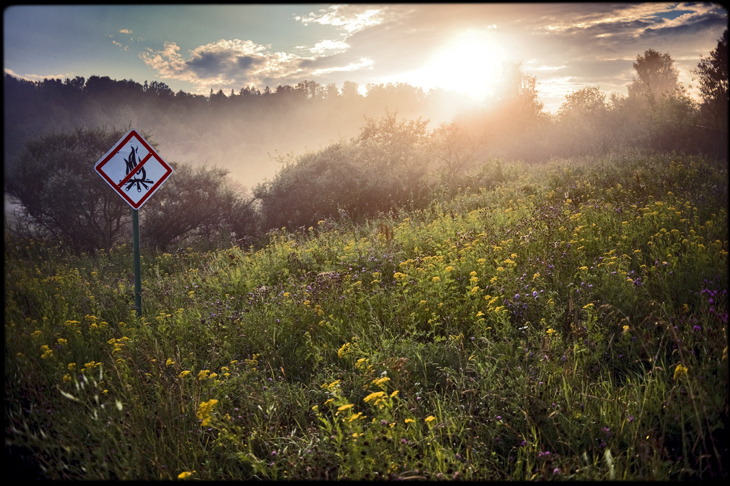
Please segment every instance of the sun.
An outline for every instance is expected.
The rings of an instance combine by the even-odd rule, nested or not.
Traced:
[[[464,93],[478,99],[483,99],[495,90],[501,77],[503,63],[506,61],[505,53],[493,33],[470,30],[459,33],[450,41],[435,52],[426,65],[419,73],[421,84]]]

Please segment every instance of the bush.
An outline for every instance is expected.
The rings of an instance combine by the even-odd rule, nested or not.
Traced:
[[[9,170],[5,191],[22,207],[11,231],[53,240],[74,253],[91,252],[131,240],[131,209],[93,170],[94,164],[127,132],[117,129],[79,129],[71,132],[46,135],[29,142],[19,159]],[[227,178],[227,171],[205,166],[198,167],[170,162],[176,172],[139,211],[144,244],[163,249],[182,241],[216,241],[233,233],[241,235],[255,231],[256,220],[250,201],[245,200],[243,191],[234,187]],[[149,135],[142,135],[156,148]]]

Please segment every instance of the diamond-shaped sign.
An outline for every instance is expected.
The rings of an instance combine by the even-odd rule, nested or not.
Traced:
[[[96,163],[95,170],[117,193],[135,209],[139,209],[174,171],[149,145],[133,128],[121,138],[119,142]]]

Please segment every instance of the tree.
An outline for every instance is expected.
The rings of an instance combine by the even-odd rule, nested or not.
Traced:
[[[502,80],[492,104],[478,112],[463,115],[461,119],[466,120],[470,129],[476,131],[483,140],[490,140],[488,148],[494,155],[527,159],[541,156],[543,153],[538,143],[538,135],[548,119],[543,109],[543,103],[539,100],[537,88],[538,83],[535,76],[522,72],[521,62],[504,63]]]
[[[611,134],[606,130],[607,118],[609,112],[605,94],[600,91],[598,87],[586,87],[568,94],[557,115],[557,122],[561,137],[560,142],[562,151],[567,151],[569,155],[583,154],[593,151],[603,151]]]
[[[480,140],[472,133],[468,132],[461,124],[454,122],[449,123],[443,123],[432,134],[431,146],[434,154],[441,163],[441,167],[442,181],[448,185],[453,183],[455,178],[465,171],[474,160],[477,151],[480,145]]]
[[[122,130],[90,129],[77,129],[73,132],[42,136],[27,143],[25,150],[9,172],[6,187],[7,193],[20,204],[22,209],[18,224],[31,229],[41,236],[49,236],[76,253],[94,251],[100,248],[109,248],[125,234],[123,230],[129,223],[131,215],[128,205],[93,171],[93,164],[107,152],[124,134]]]
[[[681,151],[696,150],[699,140],[697,122],[698,111],[695,102],[684,92],[677,90],[673,93],[666,95],[656,102],[649,113],[650,117],[649,146],[654,149],[664,151],[676,150]]]
[[[728,32],[727,28],[718,42],[717,46],[707,58],[702,58],[693,74],[699,75],[700,90],[703,101],[703,107],[708,115],[711,127],[726,135],[728,130]]]
[[[324,149],[288,160],[272,181],[260,184],[253,189],[254,196],[261,202],[263,230],[285,227],[292,228],[314,225],[318,220],[346,213],[352,219],[357,220],[404,205],[417,206],[423,202],[428,191],[427,178],[428,155],[426,122],[420,120],[410,121],[398,119],[397,113],[386,112],[385,116],[379,119],[366,118],[366,125],[362,127],[360,136],[347,142],[333,144]]]
[[[678,87],[678,72],[669,53],[662,54],[652,49],[648,49],[643,55],[637,55],[637,61],[632,65],[637,72],[638,78],[634,78],[628,86],[629,97],[636,99],[646,98],[650,105],[663,95],[671,95]]]
[[[359,92],[358,84],[354,82],[350,81],[345,81],[342,88],[341,95],[345,98],[349,98],[354,99],[362,97]]]
[[[316,225],[317,220],[338,216],[340,210],[351,212],[360,208],[358,204],[365,168],[358,165],[355,161],[352,145],[339,142],[319,151],[306,153],[293,160],[287,161],[272,181],[259,184],[253,189],[253,194],[261,203],[262,229],[267,230],[274,228],[287,227],[291,229]]]
[[[154,81],[148,85],[145,80],[145,86],[143,91],[149,95],[154,97],[158,97],[170,99],[174,96],[174,92],[163,82]]]
[[[144,244],[163,250],[175,244],[185,242],[202,242],[214,245],[219,242],[229,240],[232,233],[236,233],[239,238],[255,232],[256,218],[251,205],[252,200],[245,199],[243,191],[235,187],[228,179],[228,171],[216,167],[200,166],[194,167],[189,164],[179,164],[172,162],[174,173],[146,204],[140,210],[140,231],[144,238]]]
[[[649,48],[643,55],[637,55],[637,62],[633,64],[638,76],[628,85],[628,98],[618,105],[624,122],[624,129],[638,144],[657,150],[667,151],[672,150],[697,150],[699,139],[696,123],[697,109],[696,104],[689,98],[684,87],[678,83],[678,74],[671,57],[668,53],[662,54]]]
[[[93,169],[94,163],[116,144],[126,131],[103,129],[90,130],[81,128],[69,133],[59,133],[40,137],[28,143],[24,152],[10,170],[6,182],[6,191],[21,207],[17,225],[43,238],[51,238],[75,253],[92,252],[102,248],[108,248],[131,237],[131,208]],[[227,171],[219,169],[171,163],[176,171],[140,210],[140,230],[143,236],[142,244],[164,249],[175,243],[187,240],[217,241],[234,231],[240,235],[255,231],[256,220],[250,202],[227,179]],[[158,148],[149,135],[142,133],[143,137],[154,147]]]

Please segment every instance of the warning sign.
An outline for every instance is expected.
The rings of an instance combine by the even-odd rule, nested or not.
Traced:
[[[135,209],[139,209],[174,171],[149,145],[135,130],[130,130],[115,146],[96,163],[95,170],[115,191]]]

